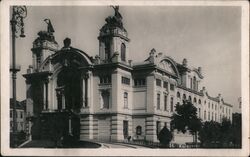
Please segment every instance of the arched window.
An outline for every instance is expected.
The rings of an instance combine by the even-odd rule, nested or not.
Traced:
[[[174,101],[172,96],[170,102],[171,108],[171,112],[173,112],[174,108],[174,104],[173,100]]]
[[[193,80],[193,89],[196,90],[196,77],[194,75]]]
[[[126,92],[124,92],[124,108],[128,108],[128,93]]]
[[[141,135],[142,133],[142,127],[140,125],[136,127],[136,135]]]
[[[201,100],[199,98],[198,103],[201,104]]]
[[[180,94],[181,93],[177,92],[177,98],[180,98]]]
[[[194,103],[198,102],[197,101],[195,97],[194,99]]]
[[[186,100],[186,96],[187,95],[183,94],[183,100]]]
[[[126,47],[124,43],[122,43],[121,46],[121,59],[122,61],[126,61]]]
[[[188,100],[191,102],[192,102],[192,99],[190,95]]]

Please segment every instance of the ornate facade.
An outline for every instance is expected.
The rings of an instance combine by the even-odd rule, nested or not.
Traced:
[[[69,38],[64,39],[64,47],[59,49],[54,37],[53,31],[42,31],[38,33],[38,38],[34,41],[32,50],[33,64],[27,71],[25,75],[27,86],[27,115],[34,117],[31,133],[33,138],[46,138],[46,126],[55,119],[55,115],[63,115],[60,120],[64,120],[63,124],[65,129],[61,134],[70,133],[83,140],[122,141],[130,136],[134,139],[158,142],[157,134],[164,125],[170,128],[170,117],[175,111],[175,105],[183,100],[187,100],[192,101],[197,108],[197,114],[204,121],[208,121],[212,120],[220,122],[223,117],[232,118],[232,105],[225,103],[220,94],[216,97],[209,96],[205,88],[200,86],[203,77],[201,68],[190,68],[185,58],[182,63],[178,63],[169,57],[152,49],[145,61],[139,63],[135,63],[130,60],[129,44],[130,40],[127,32],[122,23],[122,17],[118,10],[118,7],[114,7],[115,15],[106,18],[106,24],[100,29],[99,38],[99,55],[91,57],[86,53],[76,48],[71,47]],[[188,136],[177,133],[173,142],[180,143],[191,142],[193,139]]]

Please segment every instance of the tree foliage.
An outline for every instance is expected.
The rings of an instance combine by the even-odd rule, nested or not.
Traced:
[[[235,147],[241,147],[241,118],[238,119],[233,121],[233,123],[231,123],[231,121],[225,118],[223,118],[221,123],[220,123],[213,121],[205,122],[202,127],[202,128],[199,133],[199,138],[202,147],[214,147],[218,148]]]
[[[222,146],[223,147],[227,147],[232,140],[233,135],[232,134],[232,126],[231,121],[225,118],[222,119],[221,128],[221,135],[220,142]]]
[[[173,137],[171,132],[168,130],[166,126],[165,125],[159,133],[158,137],[160,142],[163,146],[164,147],[169,147],[169,143],[170,143]]]
[[[183,105],[177,104],[175,110],[176,111],[171,118],[171,124],[172,128],[170,129],[178,129],[176,130],[183,132],[181,133],[185,133],[189,130],[191,134],[195,135],[195,142],[197,142],[197,133],[201,128],[202,123],[201,122],[201,118],[200,120],[197,116],[197,110],[195,106],[189,101],[183,101]]]
[[[217,122],[213,121],[209,121],[208,123],[208,121],[204,123],[202,128],[199,133],[199,139],[203,147],[216,147],[218,144],[220,140],[221,136],[221,124]]]
[[[242,119],[241,114],[237,113],[235,113],[233,114],[232,129],[232,135],[233,133],[232,141],[234,145],[234,147],[240,148],[242,144],[241,145],[242,141]]]

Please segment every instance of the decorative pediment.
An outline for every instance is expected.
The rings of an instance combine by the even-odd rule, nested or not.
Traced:
[[[177,73],[175,72],[173,64],[169,61],[168,60],[164,60],[159,63],[159,67],[170,73],[175,74]]]
[[[53,64],[59,63],[63,66],[75,66],[77,67],[88,66],[92,64],[90,57],[86,55],[86,54],[82,52],[77,49],[73,48],[68,48],[70,49],[64,49],[60,51],[57,52],[53,58],[52,61]]]
[[[171,58],[167,57],[163,57],[160,61],[159,63],[158,61],[157,67],[164,71],[177,77],[179,76],[179,73],[176,66],[174,62]]]

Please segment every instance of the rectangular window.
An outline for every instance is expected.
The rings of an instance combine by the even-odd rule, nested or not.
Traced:
[[[167,95],[165,93],[164,98],[164,111],[167,111]]]
[[[202,109],[198,108],[198,113],[199,119],[201,116],[201,110]]]
[[[157,108],[159,111],[160,107],[160,94],[158,92],[157,97]]]
[[[160,87],[161,87],[161,80],[160,79],[156,79],[156,85]]]
[[[210,112],[208,112],[208,119],[210,122]]]
[[[164,127],[165,125],[167,129],[167,122],[164,122]]]
[[[110,101],[109,103],[110,95],[109,91],[105,90],[103,90],[101,94],[101,99],[102,97],[101,102],[101,108],[104,108],[109,109],[109,105]]]
[[[128,121],[127,120],[123,120],[123,131],[124,139],[127,139],[128,135]]]
[[[41,53],[37,53],[36,59],[37,63],[38,68],[39,67],[41,63]]]
[[[174,88],[174,84],[170,84],[170,90],[172,90],[173,92]]]
[[[163,86],[166,90],[167,92],[168,90],[168,82],[165,82],[164,80]]]
[[[12,116],[13,112],[11,109],[10,114],[10,118],[12,118],[13,114]]]
[[[206,111],[204,111],[204,120],[206,120]]]
[[[173,112],[174,108],[173,96],[172,98],[171,96],[170,106],[171,104],[171,112]]]
[[[130,85],[130,79],[126,77],[123,77],[122,75],[122,84]]]
[[[20,111],[20,116],[21,120],[23,117],[23,113],[24,112]]]
[[[190,82],[190,88],[193,89],[192,84],[193,86],[193,82],[191,77]]]
[[[111,84],[111,75],[107,75],[105,76],[100,76],[100,84]]]
[[[156,124],[156,128],[157,138],[159,133],[160,132],[161,126],[160,125],[160,121],[157,121]]]
[[[134,86],[145,86],[146,84],[146,79],[142,78],[143,79],[134,79]]]
[[[128,93],[126,92],[124,92],[124,108],[128,108]]]

